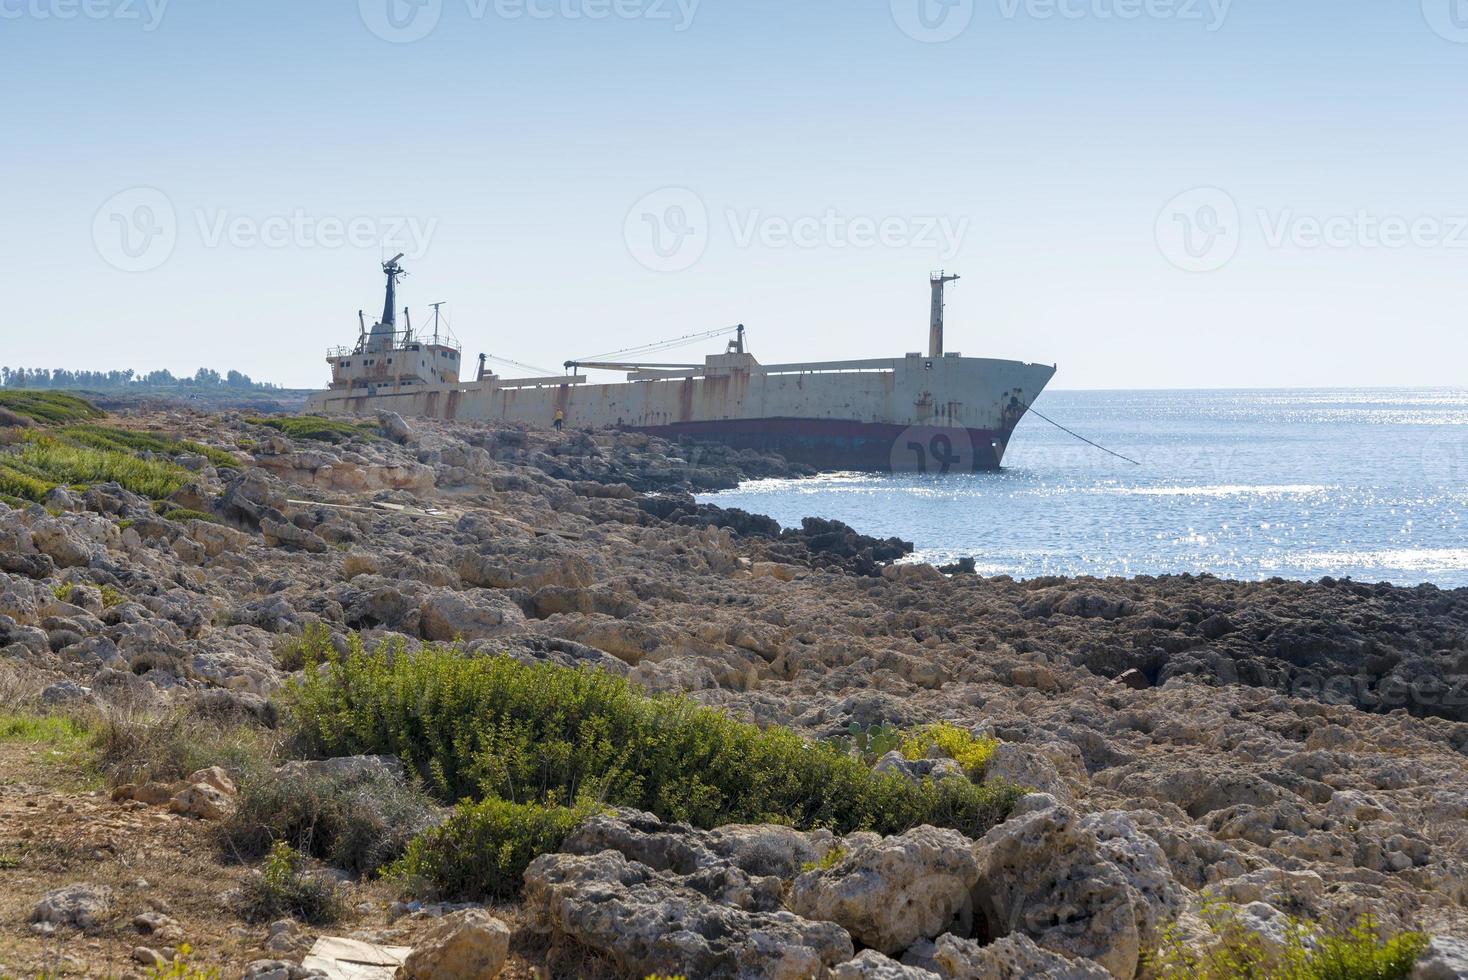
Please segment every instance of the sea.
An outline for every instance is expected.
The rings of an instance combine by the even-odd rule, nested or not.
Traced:
[[[1034,405],[1045,417],[1136,463],[1104,453],[1031,413],[1017,429],[1000,473],[827,474],[812,478],[759,480],[699,499],[772,517],[787,527],[808,516],[839,519],[865,534],[913,541],[916,560],[941,564],[972,557],[980,574],[1031,578],[1043,576],[1125,576],[1201,573],[1242,580],[1348,578],[1358,581],[1468,588],[1468,389],[1315,389],[1301,390],[1052,391]]]

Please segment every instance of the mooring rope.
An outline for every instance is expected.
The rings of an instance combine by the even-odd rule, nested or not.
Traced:
[[[1027,406],[1027,410],[1043,420],[1075,438],[1093,447],[1118,458],[1135,466],[1141,466],[1141,463],[1122,454],[1109,449],[1079,434],[1039,412],[1032,406]]]

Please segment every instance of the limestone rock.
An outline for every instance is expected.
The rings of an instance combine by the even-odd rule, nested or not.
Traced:
[[[154,911],[139,914],[133,918],[132,925],[138,933],[160,943],[173,944],[183,939],[183,930],[178,922],[166,914]]]
[[[508,926],[482,909],[468,909],[447,915],[419,941],[396,974],[398,980],[490,980],[499,974],[507,958],[511,932]]]
[[[1083,826],[1075,811],[1057,804],[1016,817],[993,829],[974,847],[981,874],[975,891],[976,913],[984,917],[989,934],[1002,937],[1014,933],[1026,935],[1047,949],[1077,958],[1094,959],[1119,978],[1129,978],[1135,973],[1141,949],[1143,928],[1154,916],[1145,898],[1128,883],[1127,875],[1107,858],[1095,833]]]
[[[537,858],[526,870],[524,900],[530,927],[540,932],[566,937],[612,958],[625,973],[643,976],[654,973],[693,976],[715,980],[802,980],[854,957],[850,936],[834,923],[809,921],[787,912],[750,912],[713,901],[671,875],[628,860],[615,850],[589,856],[550,854]]]
[[[1438,936],[1432,939],[1427,949],[1419,959],[1411,976],[1411,980],[1463,980],[1468,977],[1468,941],[1452,937]]]
[[[925,826],[854,849],[829,869],[813,869],[796,878],[789,895],[789,908],[806,918],[839,923],[856,941],[884,953],[897,954],[919,939],[936,937],[956,927],[966,932],[972,917],[971,893],[980,875],[970,841],[955,831]]]
[[[328,549],[328,543],[314,532],[303,529],[288,521],[267,514],[260,517],[259,524],[267,546],[294,548],[312,553],[325,553]]]
[[[1042,752],[1023,745],[1005,742],[998,745],[984,769],[985,781],[1001,779],[1030,790],[1051,795],[1062,803],[1069,804],[1073,802],[1073,793],[1052,761]]]
[[[1112,974],[1095,962],[1082,959],[1073,959],[1042,948],[1024,935],[1010,935],[987,946],[949,934],[938,938],[932,958],[944,980],[1037,980],[1112,980]]]
[[[213,821],[225,820],[234,813],[235,805],[233,798],[210,784],[201,782],[191,784],[173,796],[169,806],[171,811],[186,816]]]
[[[832,980],[942,980],[939,974],[919,967],[904,965],[874,950],[869,949],[864,951],[854,959],[838,965],[831,973]]]
[[[196,771],[187,778],[187,782],[194,784],[206,784],[228,796],[234,796],[237,792],[237,788],[224,769],[218,766],[214,766]]]
[[[424,639],[437,641],[470,640],[494,637],[523,627],[524,615],[520,608],[494,591],[480,589],[465,593],[441,590],[430,596],[422,605],[420,623]]]
[[[31,916],[34,931],[50,932],[59,926],[72,926],[83,929],[91,929],[100,926],[113,911],[114,897],[110,888],[99,885],[79,883],[52,890],[46,893],[33,909]]]

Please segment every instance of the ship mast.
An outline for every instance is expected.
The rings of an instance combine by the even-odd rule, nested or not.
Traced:
[[[386,280],[386,291],[384,308],[381,320],[371,331],[370,342],[370,349],[377,351],[391,350],[396,342],[395,317],[396,285],[399,279],[406,274],[398,263],[405,253],[400,253],[382,265]]]
[[[944,324],[945,290],[946,284],[961,278],[957,275],[947,275],[943,272],[933,273],[930,279],[932,291],[929,349],[929,358],[934,359],[941,358],[944,353]]]
[[[385,305],[381,323],[386,326],[395,326],[395,289],[397,281],[405,274],[398,262],[405,254],[401,252],[382,266],[387,279]]]

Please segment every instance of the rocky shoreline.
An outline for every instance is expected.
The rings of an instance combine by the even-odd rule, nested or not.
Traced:
[[[802,475],[783,460],[614,432],[555,432],[384,417],[335,441],[294,439],[246,415],[165,409],[120,416],[112,424],[167,433],[230,455],[234,466],[194,453],[170,458],[190,475],[164,506],[112,483],[50,493],[42,505],[0,509],[0,661],[47,706],[203,704],[268,728],[277,723],[276,696],[298,666],[280,661],[281,644],[312,630],[421,643],[460,641],[468,651],[609,671],[652,693],[675,693],[760,725],[786,725],[814,740],[946,722],[1000,742],[983,776],[1032,789],[1009,819],[978,840],[929,826],[886,838],[764,826],[701,830],[622,809],[595,818],[527,869],[517,928],[544,938],[551,970],[566,948],[595,952],[615,975],[910,977],[1146,977],[1149,957],[1172,935],[1206,946],[1206,910],[1224,902],[1262,943],[1283,944],[1284,919],[1349,925],[1368,913],[1383,931],[1421,930],[1438,938],[1417,969],[1467,969],[1468,849],[1468,592],[1342,582],[1230,582],[1205,575],[1130,579],[992,579],[903,562],[913,546],[814,518],[789,531],[767,518],[696,502],[692,494],[760,477]],[[462,909],[432,923],[443,934],[422,948],[501,944],[498,930]],[[278,975],[304,975],[299,964],[276,957]],[[187,799],[219,803],[195,781]]]

